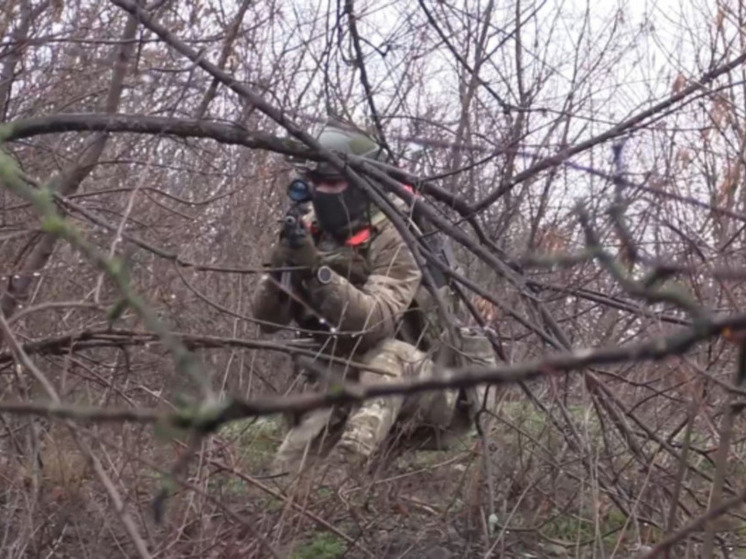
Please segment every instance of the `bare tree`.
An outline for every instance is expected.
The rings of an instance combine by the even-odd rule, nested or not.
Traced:
[[[1,185],[0,457],[1,546],[11,558],[65,553],[240,557],[443,556],[713,556],[742,546],[744,345],[744,182],[744,8],[735,0],[640,8],[623,2],[608,10],[572,2],[326,2],[321,3],[227,0],[72,2],[13,0],[0,8],[0,181]],[[347,388],[335,393],[300,393],[289,364],[309,353],[290,328],[280,341],[262,339],[248,304],[283,207],[289,155],[346,164],[352,181],[371,175],[382,188],[365,187],[394,223],[404,223],[382,197],[398,196],[454,246],[460,269],[447,266],[404,229],[423,266],[444,271],[465,298],[463,322],[489,329],[500,367],[448,369],[435,380]],[[384,459],[367,484],[348,494],[333,494],[317,483],[288,494],[261,474],[278,441],[279,415],[377,396],[480,384],[492,386],[473,432],[448,452],[413,450]],[[325,152],[312,136],[329,115],[352,119],[379,137],[394,165],[379,167]]]

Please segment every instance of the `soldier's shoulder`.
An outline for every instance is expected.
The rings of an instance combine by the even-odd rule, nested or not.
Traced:
[[[397,267],[410,271],[418,268],[414,257],[411,250],[398,230],[390,221],[387,221],[378,231],[372,241],[368,253],[371,260],[380,264],[389,266],[395,263]]]
[[[395,244],[404,243],[404,240],[401,234],[393,223],[387,218],[372,225],[375,230],[375,235],[373,239],[373,245],[385,246]]]

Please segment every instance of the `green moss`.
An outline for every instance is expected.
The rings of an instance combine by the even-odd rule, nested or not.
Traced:
[[[346,549],[344,542],[334,535],[327,533],[320,533],[309,542],[292,554],[292,559],[338,559],[344,556]]]
[[[243,480],[237,477],[228,475],[230,476],[217,476],[213,477],[209,480],[208,485],[210,491],[219,493],[222,497],[235,496],[246,496],[249,492],[249,488],[247,483]]]
[[[253,419],[231,422],[222,426],[219,433],[223,437],[232,443],[232,447],[238,451],[240,459],[249,467],[259,467],[270,461],[280,443],[281,429],[278,421],[266,418]]]
[[[608,514],[601,518],[597,527],[590,510],[581,511],[582,516],[576,516],[560,513],[546,523],[541,530],[542,535],[549,539],[573,544],[575,542],[594,542],[600,533],[604,547],[611,549],[615,547],[620,531],[626,524],[627,518],[622,512],[612,508]]]
[[[540,532],[545,536],[550,539],[570,542],[578,540],[588,540],[593,538],[594,534],[594,528],[593,523],[587,520],[567,515],[559,515],[547,522]]]

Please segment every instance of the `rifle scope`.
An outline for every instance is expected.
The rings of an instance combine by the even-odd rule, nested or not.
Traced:
[[[297,203],[303,203],[311,200],[311,187],[307,182],[301,179],[296,179],[291,181],[287,188],[288,197],[293,201]]]

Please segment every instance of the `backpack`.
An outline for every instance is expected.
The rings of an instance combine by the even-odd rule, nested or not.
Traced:
[[[440,314],[435,299],[425,283],[419,287],[409,311],[405,315],[403,322],[411,325],[408,329],[415,335],[417,343],[412,345],[431,354],[436,365],[435,372],[445,367],[479,366],[488,367],[497,365],[494,348],[488,336],[481,328],[467,326],[463,319],[459,292],[452,286],[452,279],[446,276],[440,268],[428,262],[427,266],[441,300],[445,303],[446,309],[455,322],[453,345],[447,338],[446,328],[441,324]],[[429,437],[432,450],[445,450],[454,444],[474,426],[478,413],[486,403],[487,389],[483,384],[454,391],[453,409],[443,417],[451,418],[447,425],[438,426],[436,436]],[[424,224],[409,219],[411,229],[417,233],[421,243],[451,269],[458,270],[458,265],[453,254],[450,238],[437,231],[430,229]]]

